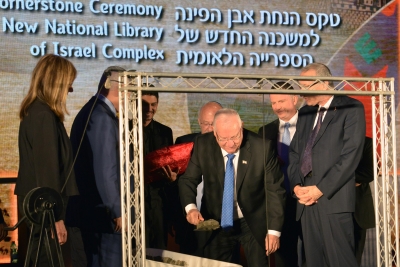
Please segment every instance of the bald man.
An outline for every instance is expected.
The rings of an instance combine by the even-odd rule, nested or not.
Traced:
[[[177,144],[189,142],[194,142],[195,137],[200,134],[202,134],[213,131],[212,123],[214,118],[215,113],[223,107],[220,103],[214,101],[210,101],[203,105],[198,112],[198,123],[200,127],[201,131],[200,133],[193,133],[182,136],[177,138],[175,144]]]

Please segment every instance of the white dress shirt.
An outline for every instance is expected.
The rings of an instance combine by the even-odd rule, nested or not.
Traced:
[[[324,120],[326,113],[329,108],[331,103],[333,99],[333,95],[322,107],[323,107],[327,110],[325,111],[324,110],[322,121]],[[314,122],[314,124],[313,129],[316,126],[318,117],[317,115]],[[321,106],[319,106],[318,111],[320,110]]]

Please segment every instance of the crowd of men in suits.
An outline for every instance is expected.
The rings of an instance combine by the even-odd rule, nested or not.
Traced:
[[[328,95],[334,84],[326,81],[305,80],[298,83],[306,90],[328,91],[326,95],[312,94],[301,95],[306,104],[299,109],[299,97],[295,95],[271,94],[270,98],[273,110],[278,119],[260,128],[258,134],[245,129],[239,115],[235,110],[224,108],[217,102],[208,102],[199,110],[198,121],[201,131],[178,138],[175,143],[195,142],[185,174],[178,176],[179,170],[174,170],[165,165],[160,172],[166,179],[145,185],[146,247],[166,249],[170,223],[175,226],[176,241],[180,246],[180,252],[217,260],[238,263],[239,247],[243,248],[249,266],[271,266],[271,257],[276,266],[340,267],[360,265],[366,229],[374,226],[373,204],[369,184],[373,178],[371,140],[365,137],[365,118],[363,104],[349,96]],[[70,200],[67,219],[67,224],[72,245],[74,266],[122,266],[121,217],[119,172],[118,101],[119,73],[124,69],[110,66],[103,74],[100,80],[97,94],[84,106],[75,119],[71,132],[71,137],[74,153],[79,153],[75,170],[80,196]],[[142,91],[143,117],[144,155],[161,148],[173,145],[172,129],[154,120],[159,101],[158,92]],[[305,67],[300,74],[305,77],[322,76],[333,76],[324,64],[314,63]],[[211,219],[218,221],[221,225],[217,230],[193,233],[194,226]],[[283,81],[273,85],[277,89],[291,89],[291,85]],[[302,242],[302,250],[298,249],[298,240]]]

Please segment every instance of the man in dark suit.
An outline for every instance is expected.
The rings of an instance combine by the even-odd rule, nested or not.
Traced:
[[[273,112],[279,117],[277,119],[259,129],[258,134],[271,141],[277,149],[280,161],[281,169],[284,174],[285,180],[285,186],[287,193],[285,212],[285,218],[280,239],[280,247],[273,255],[276,267],[293,267],[298,266],[297,245],[301,230],[299,224],[296,220],[296,205],[297,201],[291,196],[289,180],[287,173],[287,169],[289,162],[289,148],[290,142],[296,130],[296,125],[298,117],[298,113],[297,109],[298,99],[298,95],[270,94],[270,100]],[[294,89],[289,83],[282,81],[274,84],[272,89]]]
[[[171,170],[168,165],[161,169],[160,175],[163,175],[165,179],[145,185],[145,214],[146,236],[146,246],[150,248],[167,249],[168,231],[171,221],[170,217],[172,213],[171,208],[171,204],[169,196],[176,184],[172,183],[176,180],[178,170]],[[154,120],[154,116],[158,108],[159,98],[158,92],[150,91],[142,91],[142,111],[144,156],[153,151],[173,144],[173,136],[171,128]]]
[[[354,222],[355,240],[355,248],[357,261],[360,267],[366,238],[366,233],[367,229],[375,227],[375,217],[372,194],[371,192],[370,185],[374,178],[373,159],[373,148],[372,139],[369,137],[365,137],[365,140],[362,157],[355,172],[356,182],[356,203],[353,222]]]
[[[98,84],[98,93],[89,100],[78,113],[73,124],[70,137],[74,154],[78,154],[74,168],[80,196],[70,200],[68,225],[80,227],[87,259],[87,266],[122,266],[122,244],[121,229],[122,225],[121,212],[120,187],[119,142],[119,131],[117,115],[119,106],[118,90],[119,86],[119,73],[126,70],[120,67],[112,66],[104,71]],[[76,249],[80,249],[76,240]]]
[[[176,243],[180,245],[180,252],[201,257],[203,256],[203,247],[205,242],[203,242],[203,232],[193,232],[193,225],[189,224],[183,215],[180,203],[179,194],[180,193],[176,192],[178,196],[176,199],[177,203],[173,205],[177,207],[176,220],[176,235],[175,239]],[[216,112],[222,108],[221,104],[214,101],[210,101],[203,105],[198,112],[198,123],[202,132],[189,134],[176,138],[175,144],[194,142],[196,136],[213,131],[212,123]],[[197,195],[196,204],[198,209],[200,209],[203,192],[203,181],[197,186]]]
[[[195,226],[204,220],[213,219],[221,222],[221,227],[211,233],[204,251],[206,258],[230,262],[238,243],[242,244],[248,261],[248,266],[268,266],[267,256],[279,249],[279,238],[283,220],[285,192],[283,185],[283,178],[275,152],[270,141],[264,140],[255,134],[242,128],[243,124],[237,112],[231,109],[221,109],[215,115],[213,123],[213,133],[208,133],[197,136],[195,142],[190,161],[185,173],[179,180],[179,190],[182,205],[187,214],[187,221]],[[204,189],[201,208],[201,214],[196,205],[196,187],[204,179]]]
[[[298,199],[296,219],[301,221],[307,267],[322,267],[326,266],[335,267],[352,267],[357,265],[354,249],[353,213],[355,209],[355,170],[361,158],[365,133],[365,122],[364,109],[362,103],[352,98],[345,96],[331,96],[328,91],[326,95],[306,94],[302,95],[308,105],[299,110],[299,118],[296,128],[296,132],[290,146],[290,155],[288,173],[292,190]],[[319,63],[313,63],[302,69],[301,76],[315,76],[324,77],[331,76],[330,70],[324,65]],[[299,82],[306,90],[330,90],[334,84],[324,81],[303,80]]]

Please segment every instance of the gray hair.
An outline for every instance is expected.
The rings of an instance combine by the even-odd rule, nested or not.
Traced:
[[[303,73],[309,71],[309,70],[313,70],[316,72],[316,76],[328,77],[332,77],[331,71],[330,70],[325,64],[319,63],[311,63],[303,68],[301,72]],[[333,81],[329,81],[329,86],[333,88],[334,86]]]
[[[243,124],[242,123],[240,116],[236,110],[227,108],[223,108],[219,110],[215,114],[213,122],[214,131],[216,128],[215,126],[217,118],[223,115],[230,116],[236,116],[238,120],[239,125]]]

